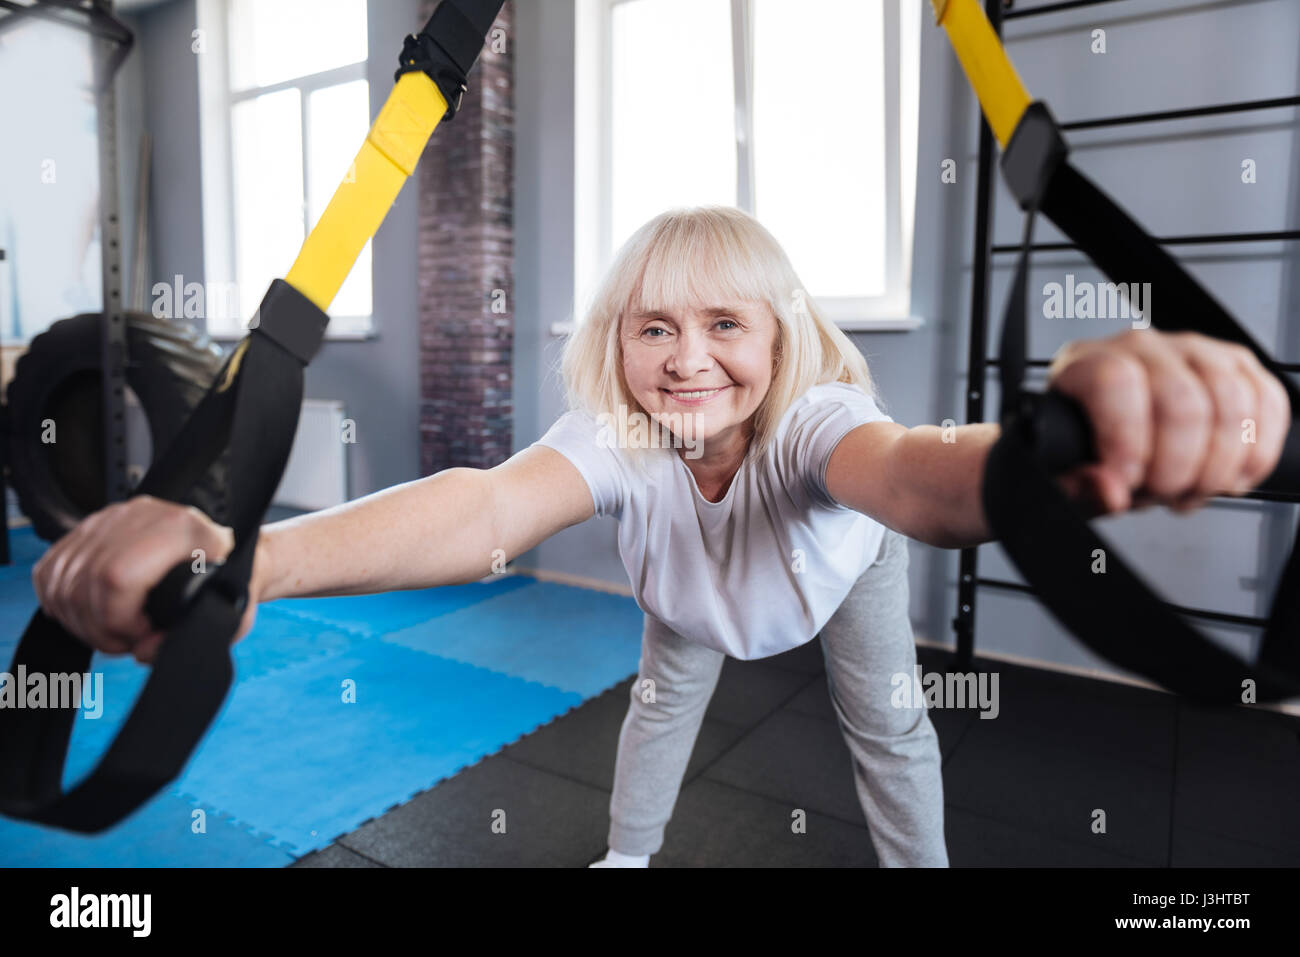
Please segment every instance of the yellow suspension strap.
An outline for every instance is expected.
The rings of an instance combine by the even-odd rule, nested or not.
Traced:
[[[194,485],[223,453],[228,455],[227,515],[219,517],[235,531],[235,547],[223,562],[179,563],[150,592],[144,610],[157,630],[166,633],[147,683],[107,752],[88,776],[65,793],[61,784],[75,708],[0,709],[0,814],[89,834],[116,824],[177,777],[226,699],[234,673],[229,649],[242,618],[260,524],[280,482],[296,430],[303,394],[303,372],[319,348],[329,319],[325,312],[368,239],[375,233],[438,123],[453,116],[465,91],[466,77],[504,0],[443,0],[421,34],[406,37],[394,90],[370,130],[348,174],[302,248],[287,277],[272,283],[244,337],[172,443],[160,453],[134,493],[185,503]],[[38,609],[21,639],[9,673],[17,675],[86,674],[90,669],[92,649]]]
[[[1130,282],[1150,289],[1140,318],[1165,331],[1188,330],[1246,345],[1283,384],[1291,401],[1292,423],[1279,465],[1260,489],[1300,493],[1300,389],[1221,304],[1202,287],[1115,202],[1068,163],[1068,145],[1045,103],[1030,98],[977,0],[932,0],[936,20],[946,31],[1002,151],[1001,166],[1009,187],[1027,216],[1016,273],[1006,307],[1000,345],[1001,433],[987,460],[980,493],[989,524],[1011,560],[1054,617],[1094,653],[1165,688],[1209,704],[1277,701],[1300,695],[1300,538],[1285,566],[1254,662],[1226,651],[1190,626],[1091,528],[1051,477],[1098,459],[1090,422],[1078,402],[1054,390],[1042,394],[1025,392],[1027,275],[1035,214],[1042,212],[1116,284],[1127,291]],[[1108,556],[1106,574],[1093,574],[1092,560],[1099,551]]]
[[[436,84],[424,72],[409,72],[401,76],[369,132],[343,183],[338,187],[323,215],[308,237],[285,280],[322,310],[327,309],[366,243],[377,230],[407,178],[412,175],[423,149],[448,107]]]
[[[308,236],[284,281],[323,312],[327,309],[353,267],[364,245],[377,231],[440,121],[453,113],[447,98],[427,72],[412,69],[398,74],[397,81],[343,180],[321,217]],[[236,349],[218,387],[223,391],[234,381],[250,339],[244,339]],[[424,62],[418,49],[404,51],[402,62],[404,67]],[[448,90],[459,104],[460,91]]]
[[[987,17],[976,0],[932,0],[936,24],[944,27],[1000,147],[1006,148],[1021,117],[1030,104],[1030,98]]]

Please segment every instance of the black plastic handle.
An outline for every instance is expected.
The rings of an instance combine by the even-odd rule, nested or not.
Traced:
[[[175,565],[147,595],[144,611],[156,630],[165,632],[182,619],[189,608],[204,589],[214,582],[214,577],[224,566],[222,562],[208,562],[202,572],[194,572],[191,561],[185,560]],[[237,611],[242,612],[247,600],[247,592],[233,596]],[[227,594],[229,589],[218,589]]]

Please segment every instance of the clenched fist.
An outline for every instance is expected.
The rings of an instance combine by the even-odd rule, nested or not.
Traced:
[[[165,635],[155,630],[143,610],[148,593],[179,561],[193,561],[199,549],[206,564],[223,560],[234,547],[234,531],[212,521],[200,509],[142,495],[106,507],[90,515],[50,547],[33,568],[33,584],[42,610],[95,650],[113,654],[132,653],[140,663],[151,663]],[[252,626],[258,602],[251,581],[249,599],[236,640],[243,637]]]
[[[1049,386],[1074,398],[1083,406],[1095,434],[1098,462],[1058,475],[1058,482],[1073,499],[1090,504],[1095,515],[1164,503],[1179,513],[1195,510],[1215,495],[1242,495],[1266,480],[1278,464],[1291,421],[1291,407],[1283,384],[1245,347],[1192,332],[1170,333],[1148,329],[1132,330],[1105,339],[1069,342],[1059,350],[1050,367]]]

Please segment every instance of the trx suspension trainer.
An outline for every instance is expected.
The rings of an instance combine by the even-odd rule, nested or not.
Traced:
[[[329,318],[326,311],[366,242],[376,232],[439,122],[455,116],[468,76],[504,0],[443,0],[420,34],[406,37],[393,91],[373,124],[346,180],[338,188],[284,280],[274,280],[249,328],[176,438],[156,460],[133,493],[179,502],[227,447],[230,451],[230,521],[236,544],[225,560],[196,575],[187,560],[176,565],[149,594],[145,610],[156,628],[166,634],[144,688],[114,741],[89,775],[65,793],[61,781],[76,708],[0,709],[0,814],[79,832],[99,832],[122,819],[176,778],[225,700],[234,676],[230,648],[242,617],[260,525],[282,476],[294,438],[303,395],[303,371],[319,349]],[[24,632],[10,668],[11,674],[86,674],[93,651],[38,608]]]
[[[1121,208],[1068,162],[1068,147],[1046,104],[1030,99],[977,0],[932,0],[937,23],[945,28],[1002,151],[1002,173],[1026,216],[1022,247],[1005,313],[1000,345],[1001,435],[988,456],[981,497],[990,525],[1007,554],[1048,610],[1091,651],[1172,691],[1206,704],[1241,704],[1249,686],[1258,702],[1272,702],[1300,695],[1300,540],[1294,545],[1279,582],[1256,660],[1250,663],[1212,643],[1165,605],[1103,539],[1095,534],[1049,476],[1097,459],[1091,428],[1079,403],[1059,392],[1032,393],[1022,390],[1026,352],[1026,284],[1034,218],[1041,211],[1113,281],[1139,274],[1161,293],[1148,303],[1146,319],[1163,331],[1193,331],[1246,346],[1286,389],[1293,419],[1278,466],[1259,489],[1300,493],[1300,391],[1279,364],[1255,342],[1242,326]],[[1106,573],[1094,574],[1090,566],[1098,548],[1107,555]]]

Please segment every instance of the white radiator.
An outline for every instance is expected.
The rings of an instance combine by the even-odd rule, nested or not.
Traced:
[[[303,403],[294,442],[283,477],[273,499],[273,504],[307,510],[315,510],[339,504],[347,500],[347,446],[344,441],[344,406],[341,400],[306,399]]]

